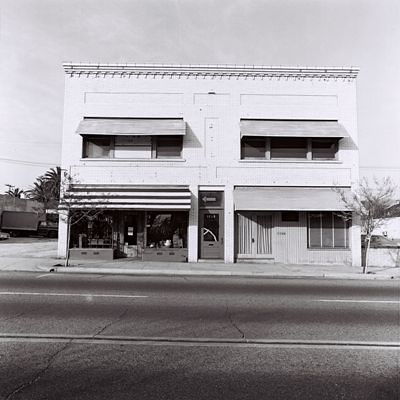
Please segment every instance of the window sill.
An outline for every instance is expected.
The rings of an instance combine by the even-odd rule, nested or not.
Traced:
[[[333,248],[328,247],[324,248],[307,248],[308,251],[351,251],[351,248]]]
[[[338,160],[306,160],[298,159],[300,160],[284,159],[276,160],[256,159],[241,159],[237,161],[240,163],[272,163],[270,164],[278,163],[282,164],[283,163],[295,163],[314,164],[343,164],[343,162]]]
[[[121,158],[82,158],[81,157],[80,162],[107,162],[105,163],[112,162],[136,162],[134,163],[141,162],[151,162],[149,163],[156,162],[186,162],[186,159],[178,158],[159,158],[143,159]]]

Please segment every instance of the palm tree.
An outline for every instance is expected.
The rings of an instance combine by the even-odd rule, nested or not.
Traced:
[[[53,200],[59,201],[60,196],[61,174],[61,169],[58,165],[56,168],[52,168],[45,173],[43,177],[46,183],[46,187]]]
[[[40,202],[44,203],[46,209],[50,202],[58,202],[60,197],[61,170],[61,168],[59,167],[49,169],[44,175],[38,177],[31,188],[26,192],[29,198]]]
[[[24,190],[21,189],[12,185],[8,184],[5,185],[8,187],[8,190],[4,193],[12,197],[17,198],[21,198],[21,196],[25,193]]]

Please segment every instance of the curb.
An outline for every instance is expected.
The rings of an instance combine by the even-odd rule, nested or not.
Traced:
[[[139,269],[106,268],[86,267],[72,267],[54,267],[54,272],[63,273],[98,274],[124,275],[141,276],[157,276],[166,277],[183,276],[224,277],[260,278],[283,279],[335,279],[358,280],[392,280],[399,279],[400,277],[388,276],[372,274],[336,274],[323,274],[319,275],[313,274],[298,274],[298,275],[261,272],[249,272],[245,273],[240,271],[204,271],[182,270],[173,270]]]

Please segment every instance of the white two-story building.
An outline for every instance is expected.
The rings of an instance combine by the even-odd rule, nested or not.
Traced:
[[[339,187],[349,191],[358,178],[358,148],[356,108],[356,86],[357,68],[323,68],[205,65],[83,64],[67,63],[64,67],[66,74],[62,167],[73,179],[68,193],[71,199],[71,212],[92,209],[100,211],[94,219],[83,218],[69,229],[64,219],[60,219],[59,238],[59,256],[65,256],[68,241],[72,258],[104,258],[127,257],[143,260],[177,261],[222,260],[228,263],[246,260],[288,263],[344,263],[359,265],[361,261],[360,229],[355,219],[343,218],[344,207],[333,187]]]

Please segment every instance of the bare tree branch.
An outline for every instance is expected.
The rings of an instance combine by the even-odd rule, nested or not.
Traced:
[[[362,178],[355,189],[350,193],[342,188],[338,187],[334,189],[348,210],[360,218],[362,231],[365,235],[367,245],[365,249],[365,263],[363,271],[365,273],[368,263],[368,254],[372,235],[374,231],[385,223],[386,218],[391,217],[395,215],[393,208],[396,203],[395,194],[397,188],[390,178],[391,177],[387,177],[382,180],[374,178],[371,184],[367,178]]]

